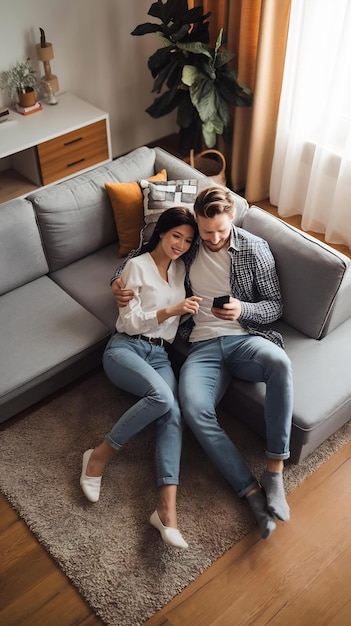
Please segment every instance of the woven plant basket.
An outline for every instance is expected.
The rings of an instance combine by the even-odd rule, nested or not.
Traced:
[[[190,165],[204,174],[210,177],[216,182],[223,185],[226,185],[226,176],[225,172],[226,166],[226,161],[224,155],[219,151],[214,149],[210,149],[194,155],[194,150],[190,150]]]

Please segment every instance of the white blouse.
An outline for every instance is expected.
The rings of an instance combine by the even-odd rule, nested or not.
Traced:
[[[124,307],[120,307],[116,327],[118,332],[123,332],[130,335],[143,334],[150,337],[161,337],[169,342],[173,342],[178,328],[180,316],[173,316],[159,324],[157,318],[157,311],[182,301],[185,297],[184,279],[185,275],[185,266],[182,260],[171,261],[167,274],[168,282],[162,278],[150,253],[145,253],[128,261],[121,274],[125,287],[134,291],[134,298]]]

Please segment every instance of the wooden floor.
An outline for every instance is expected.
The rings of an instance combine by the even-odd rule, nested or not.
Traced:
[[[269,626],[349,626],[351,620],[351,441],[294,491],[289,497],[292,516],[290,522],[280,523],[268,542],[261,540],[256,529],[230,550],[168,605],[146,622],[146,626],[237,626],[242,625]],[[102,626],[101,622],[38,542],[4,497],[0,493],[0,626]],[[276,215],[276,209],[261,201],[259,205]],[[350,250],[341,245],[338,249],[351,256]],[[289,221],[299,228],[299,217]]]

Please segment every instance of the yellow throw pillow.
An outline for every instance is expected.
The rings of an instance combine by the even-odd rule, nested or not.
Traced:
[[[140,242],[140,233],[144,226],[143,195],[138,182],[135,181],[127,183],[116,183],[106,182],[105,187],[112,205],[117,230],[120,246],[119,253],[120,257],[124,257],[128,255],[130,251],[137,248]],[[151,181],[167,181],[167,171],[164,169],[146,180]]]

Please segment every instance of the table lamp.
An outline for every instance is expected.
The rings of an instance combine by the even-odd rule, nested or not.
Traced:
[[[46,42],[45,31],[40,27],[41,38],[40,36],[40,43],[36,44],[37,58],[44,63],[44,75],[41,79],[45,87],[45,90],[47,94],[47,104],[57,104],[57,99],[55,95],[59,90],[58,80],[56,76],[51,73],[50,61],[54,58],[52,43]]]

